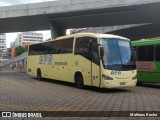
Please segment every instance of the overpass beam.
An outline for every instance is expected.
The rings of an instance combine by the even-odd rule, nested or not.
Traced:
[[[52,40],[58,37],[66,35],[66,30],[61,28],[58,24],[55,23],[57,22],[51,21],[49,24],[50,27]]]

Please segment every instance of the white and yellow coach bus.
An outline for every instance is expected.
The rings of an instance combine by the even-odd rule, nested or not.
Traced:
[[[135,61],[133,57],[134,56],[131,47],[130,40],[126,38],[114,35],[105,34],[83,33],[79,33],[71,35],[60,37],[54,40],[31,45],[29,46],[28,57],[28,65],[27,70],[28,74],[35,76],[40,80],[43,78],[47,78],[57,80],[75,83],[78,88],[82,88],[85,85],[89,86],[93,86],[103,88],[129,87],[135,86],[137,81],[136,74],[137,74],[136,69]]]

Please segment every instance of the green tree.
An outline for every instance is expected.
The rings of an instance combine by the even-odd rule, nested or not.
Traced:
[[[23,53],[28,51],[28,47],[19,46],[15,48],[15,55],[18,56],[22,54]]]

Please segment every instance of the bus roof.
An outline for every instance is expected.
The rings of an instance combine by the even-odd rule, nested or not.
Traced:
[[[120,36],[111,34],[106,34],[92,33],[77,33],[73,34],[66,36],[59,37],[54,40],[59,40],[60,39],[72,37],[81,36],[91,36],[99,38],[118,38],[128,40],[130,39]]]
[[[130,40],[127,38],[116,35],[110,34],[106,34],[92,33],[75,33],[77,34],[73,34],[64,36],[58,37],[55,39],[54,40],[62,40],[60,39],[70,38],[78,36],[78,37],[85,36],[90,36],[98,38],[117,38],[126,40]],[[40,42],[42,43],[46,43],[52,41],[53,41],[53,40],[49,40],[49,41]],[[35,44],[39,44],[40,43],[35,43]],[[33,44],[32,44],[30,45],[35,45]]]
[[[149,39],[143,39],[145,40],[141,40],[133,41],[131,42],[132,46],[139,46],[152,45],[160,44],[160,39],[153,39],[147,40]]]

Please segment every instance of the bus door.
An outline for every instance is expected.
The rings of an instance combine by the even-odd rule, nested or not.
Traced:
[[[92,38],[91,43],[90,56],[91,54],[91,80],[92,86],[94,86],[99,87],[100,85],[100,79],[101,81],[100,74],[100,60],[99,56],[98,47],[97,39],[96,38]]]
[[[83,57],[87,59],[82,59],[86,63],[79,65],[82,66],[84,65],[84,68],[88,69],[87,70],[87,74],[88,72],[87,76],[89,77],[85,78],[85,82],[92,86],[96,86],[99,87],[100,85],[100,71],[99,58],[98,49],[97,38],[90,37],[86,36],[87,37],[81,37],[77,38],[76,43],[76,47],[75,54],[79,54],[83,56]]]

